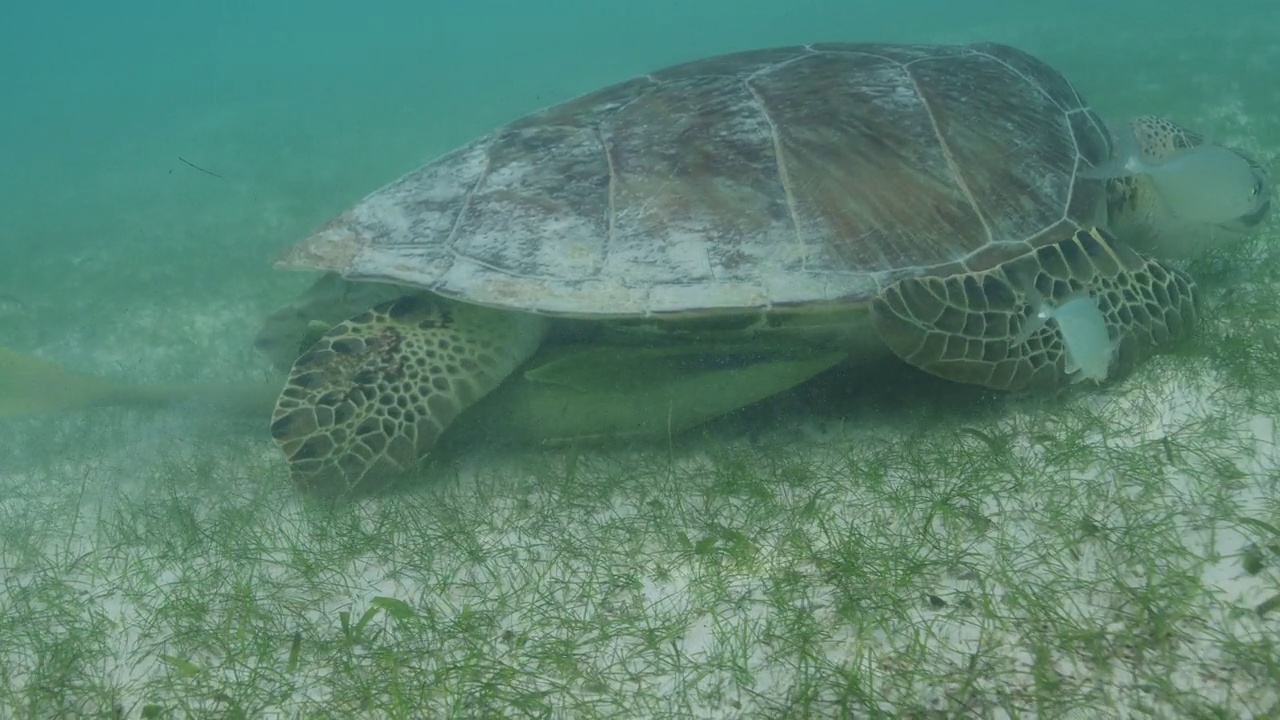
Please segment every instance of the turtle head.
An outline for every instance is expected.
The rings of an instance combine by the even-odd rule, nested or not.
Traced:
[[[1187,257],[1249,237],[1270,216],[1274,191],[1268,170],[1256,159],[1238,149],[1218,145],[1202,135],[1163,118],[1142,115],[1115,129],[1113,157],[1095,177],[1104,177],[1108,183],[1108,221],[1114,231],[1136,247],[1161,257]]]
[[[335,273],[326,273],[294,301],[268,314],[263,320],[253,340],[255,350],[267,357],[276,368],[287,372],[297,358],[314,344],[334,325],[384,301],[404,294],[404,289],[385,284],[347,281]]]

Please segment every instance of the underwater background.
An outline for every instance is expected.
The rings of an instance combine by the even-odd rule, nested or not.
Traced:
[[[949,390],[912,373],[870,395],[799,393],[676,443],[620,449],[474,451],[413,493],[322,511],[297,499],[263,426],[192,409],[158,412],[116,409],[0,421],[0,717],[1130,717],[1274,717],[1279,712],[1280,456],[1274,449],[1280,236],[1274,216],[1249,244],[1198,262],[1211,312],[1200,338],[1114,387],[1040,404]],[[1060,69],[1105,118],[1163,114],[1275,167],[1280,153],[1280,18],[1273,1],[1169,2],[562,1],[121,3],[6,3],[0,6],[0,345],[83,372],[142,382],[264,380],[271,371],[249,346],[261,316],[303,291],[313,278],[271,270],[273,256],[370,191],[475,136],[541,107],[670,64],[733,50],[824,41],[1010,42]]]

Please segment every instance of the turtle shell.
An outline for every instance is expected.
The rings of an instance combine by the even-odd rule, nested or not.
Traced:
[[[524,117],[424,165],[366,197],[284,254],[276,267],[336,272],[350,280],[394,283],[484,305],[575,317],[620,317],[865,303],[887,284],[905,277],[982,270],[1068,237],[1079,227],[1101,222],[1106,202],[1104,182],[1080,179],[1079,171],[1108,157],[1110,141],[1106,127],[1062,74],[1021,50],[999,45],[816,44],[736,53],[683,64],[612,86]]]

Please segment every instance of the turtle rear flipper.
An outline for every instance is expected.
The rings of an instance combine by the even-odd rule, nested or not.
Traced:
[[[1045,302],[1055,306],[1087,294],[1096,302],[1116,349],[1107,378],[1123,377],[1147,356],[1169,348],[1189,335],[1199,317],[1199,293],[1187,274],[1141,255],[1098,228],[1077,230],[1074,236],[984,271],[949,276],[908,278],[892,285],[873,301],[872,314],[876,330],[895,353],[911,364],[943,378],[1008,391],[1063,388],[1073,381],[1067,362],[1071,347],[1055,321],[1027,333],[1022,333]]]

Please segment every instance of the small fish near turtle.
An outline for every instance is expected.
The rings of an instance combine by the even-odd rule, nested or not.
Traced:
[[[1141,117],[1111,130],[1062,74],[1023,51],[999,44],[909,45],[834,43],[748,51],[699,60],[648,74],[531,114],[440,157],[375,191],[284,253],[277,268],[321,273],[313,287],[265,320],[254,343],[288,379],[271,390],[270,429],[299,487],[340,494],[378,489],[421,466],[458,418],[485,414],[506,431],[531,439],[663,437],[784,391],[842,362],[890,353],[938,377],[1015,393],[1114,380],[1192,333],[1200,310],[1194,280],[1170,262],[1204,237],[1220,242],[1249,235],[1271,211],[1271,185],[1257,161],[1161,118]],[[217,392],[125,387],[80,375],[81,405],[148,403]],[[59,369],[9,352],[0,359],[0,373],[48,380]],[[0,411],[39,411],[39,400],[0,393]],[[1166,224],[1184,234],[1176,242],[1163,231]]]

